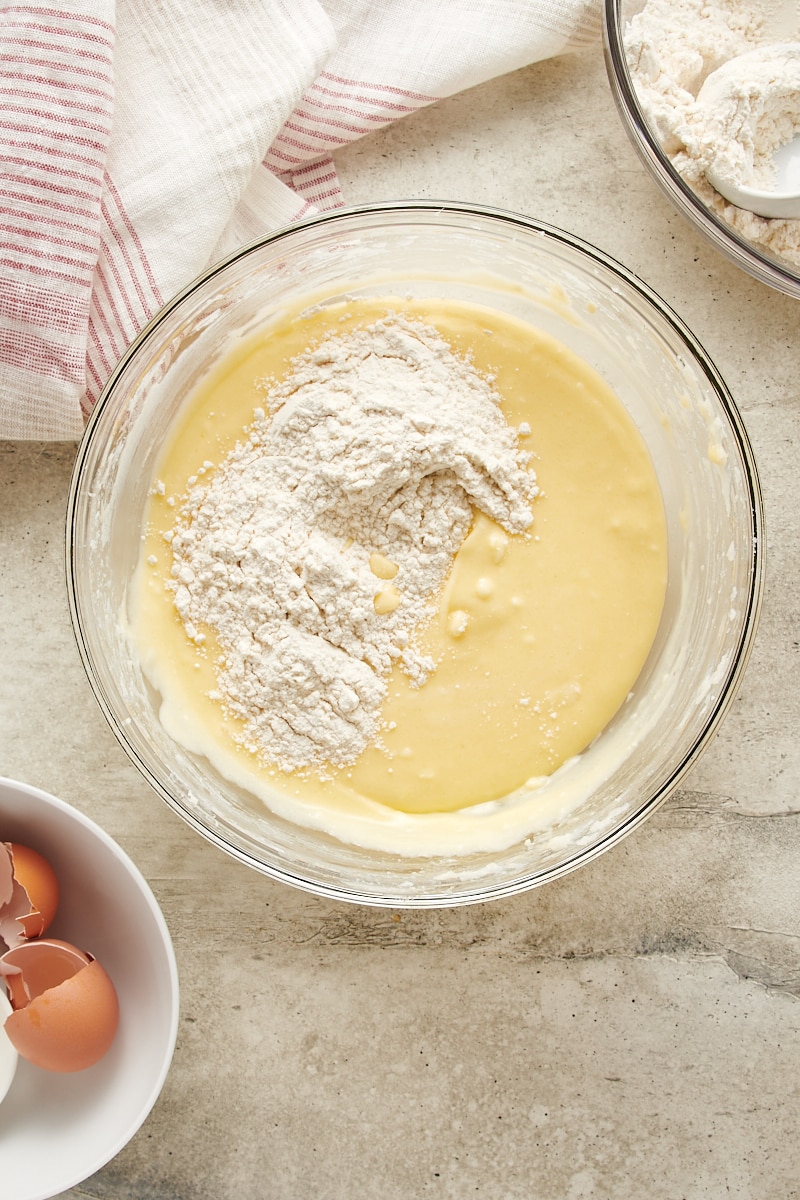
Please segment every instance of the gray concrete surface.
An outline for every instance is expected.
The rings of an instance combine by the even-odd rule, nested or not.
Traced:
[[[72,638],[63,583],[63,519],[74,446],[7,444],[0,447],[0,772],[52,791],[98,820],[135,860],[155,890],[174,938],[182,986],[182,1017],[175,1059],[163,1092],[142,1129],[113,1161],[67,1196],[105,1200],[408,1200],[415,1197],[500,1199],[789,1200],[800,1195],[800,1152],[797,1133],[800,1066],[800,657],[797,457],[800,451],[800,306],[743,275],[691,231],[646,176],[619,123],[599,51],[532,67],[431,108],[340,153],[337,161],[349,203],[418,196],[471,200],[529,213],[592,241],[636,272],[677,310],[712,355],[742,409],[760,465],[768,519],[768,581],[759,637],[737,701],[713,744],[680,790],[643,828],[589,867],[539,891],[485,907],[413,914],[359,909],[310,897],[262,878],[200,840],[152,794],[109,732],[89,690]]]

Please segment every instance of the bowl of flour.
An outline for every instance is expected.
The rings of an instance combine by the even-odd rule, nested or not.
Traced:
[[[781,156],[794,155],[800,133],[800,14],[790,0],[645,0],[605,0],[606,63],[613,92],[626,129],[644,165],[676,208],[723,254],[754,277],[788,295],[800,297],[800,217],[784,215],[779,204],[773,216],[763,216],[727,201],[710,180],[728,180],[741,193],[771,190]]]
[[[634,829],[673,791],[712,737],[741,679],[755,631],[763,583],[761,498],[755,462],[735,404],[708,358],[678,317],[621,266],[569,235],[516,214],[421,201],[340,211],[288,228],[214,266],[164,309],[121,360],[92,415],[76,460],[67,510],[68,590],[75,635],[95,695],[123,747],[161,798],[198,833],[254,869],[312,892],[365,904],[417,907],[472,903],[534,887],[588,862]]]

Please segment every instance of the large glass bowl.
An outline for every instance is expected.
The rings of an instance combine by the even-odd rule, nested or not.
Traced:
[[[640,281],[596,249],[559,230],[521,216],[464,205],[422,201],[337,211],[278,232],[210,269],[160,312],[120,361],[93,412],[76,458],[68,503],[67,568],[71,613],[81,654],[96,697],[123,747],[163,799],[195,829],[230,854],[270,876],[330,897],[386,906],[441,906],[485,900],[542,884],[589,861],[631,831],[670,794],[712,736],[740,680],[754,636],[763,583],[762,501],[753,455],[737,408],[712,363],[679,318]],[[426,854],[363,849],[277,815],[214,771],[206,759],[173,742],[159,720],[159,698],[144,676],[124,622],[147,498],[165,436],[190,386],[232,334],[309,295],[382,295],[400,280],[404,294],[467,300],[520,317],[560,340],[598,371],[623,401],[649,447],[663,494],[668,524],[669,577],[663,618],[649,659],[622,710],[586,752],[544,785],[561,803],[562,817],[516,830],[500,848],[481,848],[478,810],[472,847]]]
[[[657,132],[648,118],[631,76],[624,48],[625,31],[632,17],[644,7],[645,0],[604,0],[604,38],[607,73],[620,116],[633,145],[649,174],[677,210],[705,238],[730,261],[758,280],[790,296],[800,297],[800,268],[782,257],[769,253],[765,247],[744,237],[698,195],[679,173],[663,146]]]

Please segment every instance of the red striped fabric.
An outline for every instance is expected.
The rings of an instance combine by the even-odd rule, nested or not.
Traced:
[[[164,301],[151,267],[132,222],[127,215],[122,199],[110,176],[106,173],[101,208],[99,246],[89,318],[86,394],[84,404],[87,411],[92,407],[117,360],[142,328],[161,307]]]
[[[282,181],[306,201],[309,210],[313,208],[327,210],[344,206],[344,199],[333,160],[329,157],[324,157],[293,171],[275,172]]]
[[[98,259],[104,170],[113,113],[113,26],[88,14],[34,4],[7,5],[0,14],[0,308],[0,359],[24,371],[83,388],[86,374],[86,345],[92,284]]]
[[[324,71],[305,93],[274,141],[264,161],[265,165],[314,206],[324,210],[342,206],[344,202],[331,156],[336,149],[434,102],[438,97],[377,83],[366,83]]]
[[[218,256],[314,210],[336,209],[345,203],[332,157],[338,149],[483,79],[599,36],[599,9],[579,0],[544,0],[533,7],[522,0],[398,0],[394,6],[359,0],[245,0],[238,4],[96,0],[0,0],[0,437],[73,438],[127,347],[172,293]]]

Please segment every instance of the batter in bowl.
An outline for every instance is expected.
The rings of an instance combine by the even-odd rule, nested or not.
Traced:
[[[528,789],[535,806],[537,784],[586,748],[616,714],[640,673],[658,628],[666,587],[666,528],[661,494],[645,444],[625,408],[591,368],[554,339],[507,315],[457,301],[407,301],[395,298],[328,305],[291,315],[236,350],[196,388],[165,449],[153,486],[130,619],[144,669],[162,697],[161,718],[171,735],[292,818],[358,842],[371,822],[389,847],[396,822],[424,849],[425,822],[439,814],[495,813],[509,796]],[[203,558],[187,560],[183,545],[200,516],[213,527],[213,484],[244,456],[257,457],[273,422],[302,417],[297,359],[311,347],[379,328],[409,333],[421,329],[443,364],[451,354],[495,395],[502,427],[488,429],[503,453],[495,454],[467,428],[463,445],[453,419],[437,420],[444,403],[431,394],[427,420],[414,408],[424,452],[445,456],[420,467],[418,491],[437,473],[446,478],[456,544],[438,546],[434,557],[445,573],[415,609],[389,526],[427,519],[428,508],[443,502],[438,494],[400,511],[380,488],[385,473],[365,465],[378,511],[389,515],[379,545],[361,545],[330,524],[328,511],[320,509],[319,526],[298,536],[314,550],[323,526],[348,569],[342,577],[354,598],[369,583],[372,612],[356,631],[380,618],[400,622],[404,605],[420,617],[406,646],[401,623],[398,638],[368,645],[369,675],[340,676],[333,708],[369,707],[376,679],[381,700],[363,747],[319,759],[319,747],[330,746],[310,722],[294,730],[318,749],[287,761],[287,741],[261,737],[246,704],[231,703],[219,683],[227,667],[240,679],[239,648],[223,643],[215,626],[197,624],[180,589]],[[307,566],[302,591],[324,610]],[[254,626],[267,641],[276,637],[263,612]],[[333,636],[326,625],[325,641],[351,644],[353,630]],[[360,528],[374,538],[382,522],[363,519]],[[302,655],[291,659],[291,670],[302,675],[308,664]],[[335,669],[318,686],[334,688]]]

